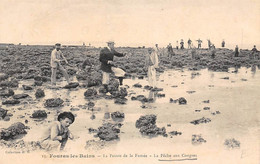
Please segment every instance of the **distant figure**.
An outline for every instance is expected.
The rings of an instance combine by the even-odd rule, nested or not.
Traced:
[[[188,43],[188,49],[191,49],[191,45],[192,41],[191,42],[190,37],[187,43]]]
[[[238,57],[239,54],[238,45],[236,45],[235,50],[235,57]]]
[[[56,85],[56,73],[58,68],[61,71],[65,78],[68,84],[70,83],[69,76],[67,72],[63,67],[60,62],[63,61],[65,61],[68,65],[68,62],[61,51],[60,52],[61,45],[60,43],[56,43],[55,45],[55,49],[52,51],[51,56],[51,61],[50,63],[52,72],[51,77],[51,85],[54,86]]]
[[[44,131],[43,135],[40,139],[40,143],[41,147],[47,151],[63,150],[66,144],[68,139],[74,139],[73,135],[72,134],[69,130],[69,126],[74,122],[75,118],[75,116],[70,112],[63,112],[58,115],[58,121],[54,121],[50,127]]]
[[[120,53],[116,51],[115,52],[114,45],[115,43],[112,41],[107,42],[107,44],[108,46],[104,48],[100,51],[100,55],[99,59],[101,63],[101,69],[103,73],[102,84],[103,84],[105,89],[108,90],[108,86],[110,79],[110,73],[114,73],[116,77],[118,77],[120,85],[123,85],[123,79],[125,75],[125,72],[121,69],[116,67],[114,64],[113,59],[114,61],[114,56],[121,57],[127,56],[125,55],[127,54]]]
[[[182,38],[180,44],[180,49],[184,49],[184,42]]]
[[[146,66],[148,67],[148,71],[147,73],[149,85],[153,87],[154,89],[156,86],[156,69],[154,68],[158,68],[159,61],[158,60],[158,56],[157,52],[153,49],[152,48],[148,48],[148,55],[146,61]]]
[[[173,51],[173,49],[171,43],[169,43],[168,47],[167,45],[168,55],[169,59],[170,58],[175,55]]]
[[[251,59],[258,59],[258,57],[259,57],[257,53],[259,51],[256,49],[256,45],[254,45],[254,48],[250,51],[252,51],[251,55]]]
[[[211,46],[211,51],[212,49],[211,54],[212,52],[211,57],[214,59],[216,55],[216,52],[214,44]]]
[[[177,40],[176,43],[176,48],[178,51],[179,47],[178,45],[179,45]]]
[[[225,46],[225,41],[223,39],[222,44],[222,48],[226,47]]]
[[[198,43],[198,49],[200,49],[201,48],[202,40],[199,39],[195,41],[199,42]]]
[[[211,48],[212,43],[211,42],[208,38],[208,49],[212,49]]]
[[[154,49],[158,56],[158,57],[162,56],[161,50],[159,49],[158,44],[155,44],[155,49]]]

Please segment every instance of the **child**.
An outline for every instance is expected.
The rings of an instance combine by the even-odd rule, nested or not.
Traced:
[[[74,138],[72,134],[69,130],[68,127],[73,123],[75,119],[74,115],[70,112],[63,112],[58,115],[58,121],[56,121],[45,131],[41,141],[41,147],[46,150],[49,151],[54,150],[58,150],[59,146],[61,151],[62,150],[63,150],[65,146],[68,139],[68,138],[72,139]]]

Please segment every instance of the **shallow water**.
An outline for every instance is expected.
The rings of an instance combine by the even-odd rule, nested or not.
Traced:
[[[158,87],[164,90],[158,93],[164,93],[166,96],[162,98],[157,97],[154,103],[146,103],[147,108],[141,108],[142,103],[138,101],[132,101],[131,96],[140,95],[153,96],[151,92],[142,88],[134,88],[133,85],[139,83],[144,86],[148,84],[146,79],[125,79],[124,83],[131,87],[128,90],[128,94],[132,93],[132,95],[127,97],[128,100],[126,105],[122,105],[114,104],[114,100],[108,100],[102,99],[92,100],[95,104],[94,111],[80,108],[80,111],[72,111],[77,115],[75,122],[69,127],[76,139],[67,143],[64,153],[72,153],[70,152],[100,155],[105,154],[109,155],[138,154],[142,156],[134,158],[102,158],[96,157],[102,162],[111,162],[120,161],[140,163],[156,163],[160,160],[174,160],[188,157],[181,154],[196,155],[197,160],[192,161],[194,163],[203,163],[214,161],[221,163],[225,163],[226,159],[231,159],[231,163],[246,163],[249,161],[258,161],[260,152],[259,141],[260,134],[259,125],[260,89],[260,69],[253,70],[245,68],[240,68],[237,73],[228,72],[213,72],[206,70],[196,71],[168,70],[158,76]],[[12,106],[7,106],[3,105],[2,108],[7,109],[13,114],[9,122],[1,121],[1,127],[7,127],[13,123],[19,121],[24,122],[25,119],[29,120],[28,126],[31,128],[23,139],[26,141],[34,141],[38,139],[43,129],[49,126],[51,122],[57,117],[57,111],[70,111],[70,107],[75,107],[86,104],[90,101],[84,98],[84,93],[86,89],[80,88],[70,90],[62,89],[56,90],[52,89],[48,89],[49,82],[43,86],[46,97],[36,100],[34,94],[36,90],[31,91],[25,91],[21,88],[22,84],[34,84],[30,80],[20,82],[20,86],[14,93],[28,93],[33,101],[28,98],[22,101],[28,101],[28,103]],[[85,149],[86,141],[93,139],[97,141],[100,140],[88,132],[88,128],[97,128],[105,122],[114,122],[111,118],[107,118],[107,113],[110,113],[117,111],[125,113],[125,117],[118,141],[105,142],[105,146],[97,146],[97,150]],[[161,136],[153,137],[142,136],[139,131],[135,126],[136,121],[141,115],[152,114],[157,115],[157,127],[165,127],[167,132],[174,131],[182,132],[182,135],[165,137]],[[64,106],[60,108],[46,109],[43,105],[45,99],[61,97],[64,101]],[[49,113],[48,118],[43,121],[35,121],[29,117],[36,109],[44,109]],[[224,144],[225,139],[234,138],[240,142],[240,149],[227,149]],[[193,134],[200,134],[208,142],[197,145],[192,145],[191,140]],[[203,117],[210,118],[211,122],[204,124],[194,125],[189,122]],[[177,99],[183,96],[187,101],[187,105],[180,105],[177,103],[168,103],[170,98]],[[162,157],[161,154],[168,154],[177,156],[175,157]],[[220,111],[220,114],[212,115],[211,112]],[[61,81],[57,84],[63,86],[65,82]],[[210,103],[203,103],[204,100],[210,100]],[[204,107],[210,107],[210,110],[203,110]],[[192,73],[200,73],[193,77]],[[193,93],[187,93],[187,91],[196,91]],[[94,113],[95,119],[90,118]],[[188,160],[181,163],[189,163],[190,161]],[[16,110],[21,107],[24,110]],[[19,116],[25,116],[25,118],[19,118]],[[223,78],[228,76],[229,80]],[[195,110],[202,110],[196,113]],[[35,104],[29,104],[35,101]]]

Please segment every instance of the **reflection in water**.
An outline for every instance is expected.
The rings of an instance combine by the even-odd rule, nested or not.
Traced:
[[[252,77],[254,77],[256,72],[256,65],[252,65],[251,67]]]

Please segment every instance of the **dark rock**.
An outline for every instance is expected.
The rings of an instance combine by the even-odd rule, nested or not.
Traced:
[[[17,80],[13,80],[9,81],[4,81],[0,82],[0,87],[8,87],[15,88],[19,86],[17,85],[19,85]]]
[[[95,89],[89,88],[91,89],[87,89],[84,94],[85,97],[88,98],[93,97],[97,95],[97,91]]]
[[[151,91],[156,92],[163,91],[163,88],[155,88],[151,89]]]
[[[43,90],[39,88],[36,90],[35,96],[36,98],[40,98],[45,96],[44,90]]]
[[[0,92],[0,96],[3,96],[8,97],[14,95],[14,91],[11,89],[7,89],[5,90],[1,90]]]
[[[35,76],[34,79],[36,81],[47,82],[52,80],[48,77],[44,76]]]
[[[99,93],[103,93],[104,94],[108,92],[108,90],[103,86],[102,85],[99,89]]]
[[[172,131],[168,133],[173,136],[182,135],[182,132],[175,131]]]
[[[196,120],[189,122],[195,125],[202,123],[206,123],[211,122],[211,119],[202,117],[201,119]]]
[[[6,116],[4,119],[4,121],[10,121],[10,117]]]
[[[229,77],[222,77],[224,78],[220,78],[222,79],[229,80]]]
[[[116,104],[126,104],[127,99],[125,98],[116,98],[114,102]]]
[[[4,80],[8,79],[8,75],[6,74],[0,74],[0,81],[4,81]]]
[[[5,118],[6,114],[7,114],[7,110],[6,110],[2,108],[0,108],[0,120]]]
[[[62,99],[58,98],[50,98],[52,99],[47,99],[44,104],[45,107],[61,107],[64,101]]]
[[[206,110],[210,110],[210,107],[205,107],[202,109]]]
[[[92,120],[94,120],[96,117],[93,113],[90,118]]]
[[[138,129],[141,128],[142,126],[155,125],[156,123],[156,118],[157,120],[156,116],[151,114],[152,115],[148,115],[142,116],[137,120],[135,125],[137,129],[138,127]]]
[[[178,99],[179,103],[179,105],[183,105],[187,104],[187,100],[184,98],[182,97]]]
[[[29,96],[28,94],[17,94],[13,95],[13,98],[16,99],[21,99],[25,98]]]
[[[105,123],[106,124],[102,124],[104,125],[100,127],[99,126],[97,136],[102,140],[108,141],[115,140],[119,138],[118,135],[120,132],[120,130],[117,124]]]
[[[159,93],[157,93],[156,96],[159,97],[165,97],[165,94]]]
[[[43,82],[41,81],[34,81],[34,86],[42,86]]]
[[[32,90],[33,88],[29,86],[25,85],[22,85],[23,89],[26,90]]]
[[[175,99],[170,98],[170,103],[177,103],[178,101],[178,99],[174,100]]]
[[[138,83],[133,85],[133,86],[137,88],[141,88],[142,86],[142,85]]]
[[[185,91],[189,94],[191,94],[197,92],[195,91]]]
[[[145,88],[144,89],[150,90],[154,87],[147,85],[143,87]]]
[[[204,103],[210,103],[210,100],[206,100],[204,101],[202,102]]]
[[[70,108],[71,111],[79,111],[81,109],[77,108]]]
[[[15,99],[13,100],[7,100],[2,102],[3,105],[8,105],[9,104],[14,105],[15,104],[19,104],[20,102],[20,101]]]
[[[47,112],[46,114],[45,110],[37,110],[33,112],[32,117],[33,118],[46,118],[47,116]]]
[[[111,118],[115,121],[117,121],[121,119],[124,119],[125,117],[124,113],[122,113],[118,111],[111,113]]]
[[[26,134],[28,133],[24,130],[29,128],[27,127],[23,124],[24,123],[18,122],[11,125],[11,126],[6,129],[2,129],[0,133],[0,139],[6,140],[13,139],[17,136],[22,134]]]
[[[96,129],[90,128],[88,129],[89,133],[97,133],[99,131]]]
[[[234,139],[234,138],[230,139],[226,139],[224,143],[224,145],[228,148],[232,148],[230,149],[236,148],[240,148],[240,142],[239,141]]]
[[[67,84],[69,85],[67,85],[63,87],[67,89],[74,88],[75,88],[79,86],[79,83],[75,82],[71,83]]]
[[[200,136],[202,135],[192,135],[192,144],[196,145],[199,144],[203,144],[201,143],[206,142],[206,140],[205,139]]]
[[[150,135],[148,136],[152,135],[150,136],[159,135],[164,135],[165,137],[166,131],[165,127],[161,128],[159,128],[155,125],[149,124],[151,125],[143,126],[140,128],[140,132],[145,135]]]

